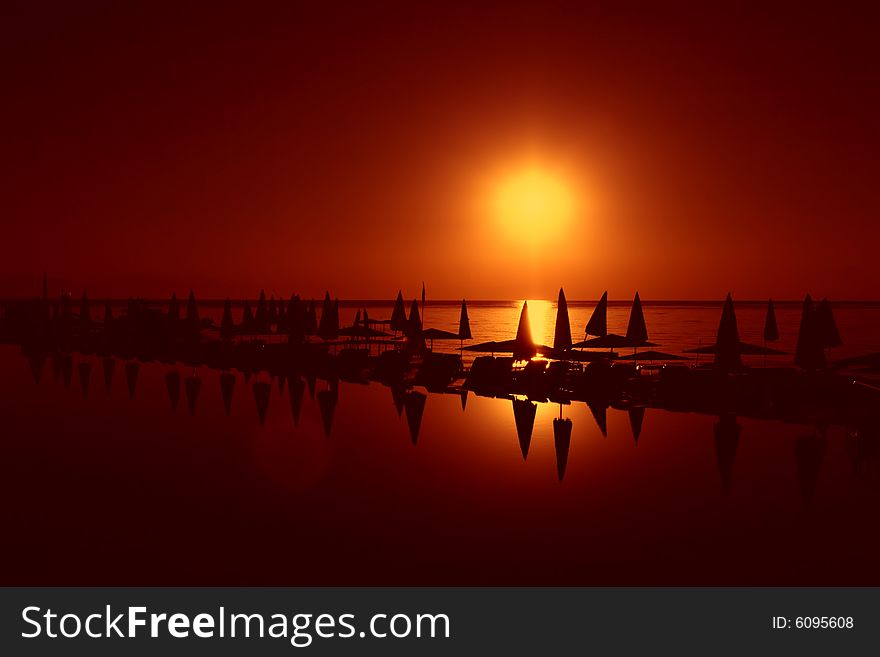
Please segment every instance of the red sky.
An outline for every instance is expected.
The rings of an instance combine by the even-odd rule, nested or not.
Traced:
[[[99,296],[160,296],[194,287],[199,297],[252,296],[260,289],[319,297],[326,288],[343,299],[414,296],[425,279],[431,298],[552,297],[562,284],[570,298],[629,298],[637,288],[645,299],[722,298],[729,289],[737,298],[798,298],[806,292],[835,299],[876,298],[877,198],[880,92],[875,18],[849,10],[799,7],[770,13],[760,5],[723,11],[703,5],[647,8],[612,2],[586,10],[577,3],[501,3],[472,8],[463,3],[321,4],[322,10],[251,4],[227,5],[150,2],[81,6],[28,3],[2,20],[2,253],[0,295],[31,295],[44,268],[54,283]],[[504,225],[487,210],[494,185],[507,174],[536,166],[560,176],[578,200],[574,220],[552,229]]]

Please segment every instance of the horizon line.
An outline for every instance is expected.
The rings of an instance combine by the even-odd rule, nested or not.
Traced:
[[[519,303],[526,301],[557,303],[557,298],[526,297],[512,298],[465,298],[450,299],[425,299],[426,305],[441,305],[460,304],[463,299],[469,304],[496,304]],[[674,304],[697,305],[724,305],[724,298],[714,299],[650,299],[640,298],[642,305],[665,305]],[[87,296],[94,302],[127,303],[132,300],[149,304],[169,303],[171,297],[139,297],[135,296],[123,297]],[[351,304],[394,305],[396,298],[352,298],[332,297],[342,304]],[[244,301],[258,301],[259,295],[251,297],[220,297],[196,298],[196,303],[215,304],[224,304],[227,298],[233,303],[244,303]],[[840,300],[828,299],[832,304],[853,305],[880,305],[880,299],[848,299]],[[0,297],[0,304],[16,303],[30,301],[41,298],[40,294],[39,295]],[[766,304],[771,298],[733,300],[738,304]],[[597,304],[599,299],[567,299],[567,304]],[[773,299],[773,304],[803,304],[803,299]],[[608,304],[621,305],[631,305],[634,299],[607,299]],[[307,297],[300,296],[301,300],[321,302],[324,296]],[[289,300],[289,296],[277,296],[276,302]],[[61,300],[61,295],[49,296],[49,300]],[[179,302],[186,302],[187,295],[177,297]],[[74,301],[81,299],[81,295],[70,295]],[[422,301],[417,296],[413,298]]]

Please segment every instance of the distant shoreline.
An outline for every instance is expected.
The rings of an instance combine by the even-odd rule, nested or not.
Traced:
[[[725,299],[721,298],[716,300],[656,300],[642,299],[642,305],[646,307],[701,307],[722,308]],[[395,299],[347,299],[339,298],[340,307],[360,307],[364,306],[393,307]],[[483,300],[466,298],[469,307],[491,307],[521,304],[524,299],[497,299]],[[880,308],[880,300],[844,300],[838,301],[831,299],[833,307],[866,308]],[[438,300],[427,299],[426,306],[459,306],[462,299]],[[0,305],[16,304],[33,300],[36,296],[12,297],[0,298]],[[765,308],[768,299],[759,300],[734,300],[737,307],[759,306]],[[782,300],[772,299],[776,307],[801,307],[804,300]],[[139,302],[151,305],[167,305],[170,298],[136,298]],[[598,303],[598,300],[567,300],[568,307],[594,306]],[[199,306],[223,306],[225,299],[196,299]],[[632,299],[608,300],[608,306],[632,306]],[[254,296],[249,298],[231,299],[233,305],[243,305],[246,300],[255,305],[258,297]],[[115,305],[127,305],[130,298],[109,298],[110,304]],[[107,302],[107,297],[89,297],[91,302],[103,304]],[[557,300],[533,298],[528,301],[540,301],[555,304]],[[289,297],[277,297],[276,301],[286,303]],[[314,297],[316,304],[320,305],[323,301],[323,297]],[[186,296],[178,296],[178,302],[186,303]],[[72,298],[75,302],[79,301],[80,295],[74,294]],[[307,302],[313,297],[303,297]],[[57,296],[49,300],[58,300]]]

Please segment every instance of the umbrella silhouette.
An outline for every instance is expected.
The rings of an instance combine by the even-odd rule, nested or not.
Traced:
[[[522,454],[524,460],[527,458],[531,441],[536,413],[537,405],[525,399],[519,399],[513,398],[512,403],[517,434]]]

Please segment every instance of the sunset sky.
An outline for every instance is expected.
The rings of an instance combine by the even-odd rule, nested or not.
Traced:
[[[164,296],[194,288],[200,297],[254,296],[261,286],[276,293],[374,299],[417,294],[424,279],[431,298],[551,298],[563,284],[569,299],[630,298],[637,288],[644,299],[802,297],[805,292],[837,299],[878,299],[877,276],[880,84],[875,19],[836,9],[833,15],[793,4],[791,13],[761,8],[726,10],[606,3],[587,10],[578,3],[481,3],[480,10],[461,3],[314,3],[313,7],[195,4],[150,2],[88,7],[28,3],[2,20],[3,115],[1,296],[32,295],[45,268],[54,284],[100,296]]]

